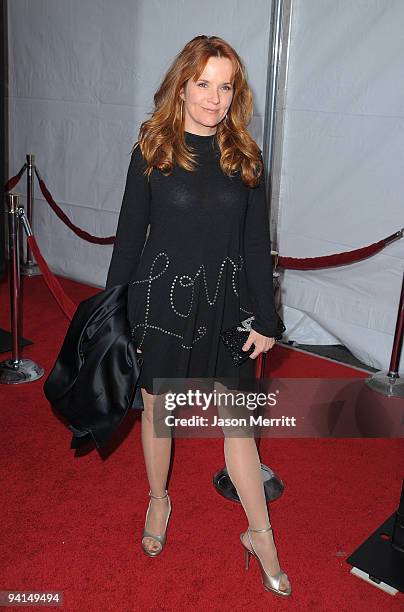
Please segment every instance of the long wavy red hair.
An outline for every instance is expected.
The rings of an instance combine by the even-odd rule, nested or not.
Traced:
[[[247,130],[253,111],[253,96],[247,82],[245,66],[236,52],[226,41],[216,36],[199,35],[188,42],[179,54],[175,57],[154,97],[155,108],[148,119],[142,123],[139,130],[138,141],[143,158],[147,164],[145,176],[149,177],[154,167],[159,169],[166,175],[171,173],[175,163],[190,172],[196,169],[196,154],[191,153],[184,140],[184,119],[182,106],[183,102],[179,94],[181,89],[191,77],[197,81],[210,57],[224,57],[231,60],[233,67],[232,81],[233,89],[233,97],[226,118],[217,125],[216,138],[220,152],[220,163],[222,171],[230,177],[239,171],[243,183],[250,187],[255,187],[263,170],[262,157],[258,146]]]

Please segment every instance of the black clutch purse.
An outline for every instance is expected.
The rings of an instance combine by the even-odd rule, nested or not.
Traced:
[[[245,343],[251,330],[251,323],[254,319],[254,315],[242,321],[238,324],[220,333],[220,337],[223,342],[230,353],[235,366],[239,366],[247,360],[255,348],[253,344],[248,351],[243,351],[242,347]],[[282,320],[278,314],[278,321],[276,333],[273,337],[277,340],[281,339],[282,335],[286,328]]]

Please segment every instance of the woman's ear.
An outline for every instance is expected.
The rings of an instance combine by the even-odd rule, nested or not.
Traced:
[[[182,100],[185,101],[186,99],[185,90],[186,92],[186,83],[184,83],[181,87],[179,91],[179,95]]]

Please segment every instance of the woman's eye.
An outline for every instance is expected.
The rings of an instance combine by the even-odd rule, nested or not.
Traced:
[[[231,86],[225,85],[224,88],[225,89],[228,91],[229,91],[233,88]],[[207,83],[202,82],[197,84],[199,85],[197,86],[204,86],[206,85],[207,87]]]

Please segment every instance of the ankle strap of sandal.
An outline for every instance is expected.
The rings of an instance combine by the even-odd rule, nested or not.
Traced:
[[[252,532],[267,532],[271,530],[272,528],[270,525],[268,528],[264,529],[253,529],[249,527],[248,528],[249,531]]]
[[[162,496],[157,496],[152,494],[150,489],[149,494],[149,496],[153,498],[160,499],[166,498],[168,494],[167,489],[164,495]]]

